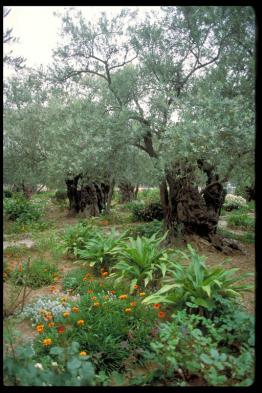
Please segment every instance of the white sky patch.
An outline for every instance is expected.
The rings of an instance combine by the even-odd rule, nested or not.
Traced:
[[[13,28],[12,35],[20,40],[16,43],[6,44],[6,51],[12,50],[14,56],[21,56],[25,58],[27,67],[36,67],[42,65],[46,66],[52,63],[52,50],[55,49],[60,39],[59,33],[61,30],[61,19],[55,16],[53,12],[59,12],[63,14],[66,10],[72,8],[61,6],[18,6],[10,7],[6,6],[12,10],[4,19],[4,29]],[[139,19],[144,17],[147,11],[152,10],[160,11],[160,6],[75,6],[74,9],[82,11],[84,17],[94,23],[99,17],[101,12],[105,12],[110,18],[120,13],[122,9],[139,10]],[[7,76],[11,72],[8,67],[6,71]]]

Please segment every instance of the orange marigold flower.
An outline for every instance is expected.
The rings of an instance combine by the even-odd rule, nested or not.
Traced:
[[[164,313],[166,312],[160,311],[158,314],[158,318],[164,318],[166,314]]]
[[[118,297],[118,298],[122,300],[126,299],[129,297],[125,294],[121,295]]]
[[[56,291],[56,287],[54,286],[53,285],[50,289],[51,293],[52,292]]]
[[[75,314],[76,313],[79,311],[79,308],[75,306],[72,308],[72,310]]]
[[[60,334],[64,333],[65,329],[65,327],[61,325],[57,327],[57,330],[59,334]]]
[[[78,354],[81,356],[87,356],[87,352],[86,351],[82,351]]]
[[[90,294],[94,292],[93,290],[87,290],[87,293]]]
[[[129,313],[133,310],[131,308],[127,308],[124,310],[126,313]]]
[[[101,274],[103,277],[109,275],[109,272],[106,271]]]
[[[65,318],[69,316],[70,314],[71,313],[67,311],[63,313],[63,315]]]
[[[81,280],[84,281],[88,280],[87,279],[87,277],[85,277]]]
[[[44,346],[50,346],[52,343],[52,339],[48,338],[47,338],[43,340],[42,343]]]
[[[135,286],[134,284],[134,289],[138,289],[139,287],[140,286],[136,284]]]
[[[99,307],[100,305],[100,303],[99,302],[95,302],[93,305],[96,307]]]
[[[49,324],[48,322],[48,327],[54,327],[55,323],[54,325],[54,322],[50,322]]]
[[[158,303],[156,303],[152,306],[156,309],[159,309],[160,308],[160,304]]]
[[[95,296],[91,297],[91,300],[96,300],[97,298],[98,297]]]
[[[78,320],[77,323],[78,326],[83,326],[85,322],[84,320]]]
[[[137,302],[133,301],[135,302],[131,302],[130,305],[131,307],[135,307],[137,304]]]
[[[116,290],[111,290],[111,292],[110,290],[111,294],[116,294]]]
[[[40,324],[38,325],[37,325],[36,329],[38,333],[42,333],[44,329],[44,325]]]
[[[90,277],[90,273],[86,273],[85,276],[86,277]]]
[[[145,296],[145,292],[141,292],[140,294],[139,292],[140,297],[141,297]]]

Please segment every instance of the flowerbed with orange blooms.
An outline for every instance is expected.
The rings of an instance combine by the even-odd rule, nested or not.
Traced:
[[[84,295],[72,297],[68,295],[58,298],[51,294],[49,299],[39,301],[43,309],[38,308],[31,316],[35,323],[36,337],[34,343],[34,347],[39,356],[47,356],[51,347],[65,347],[71,342],[78,342],[82,352],[88,353],[98,370],[103,369],[109,370],[118,369],[124,366],[125,362],[132,355],[134,360],[140,358],[142,354],[150,349],[150,343],[157,334],[160,323],[166,319],[166,313],[158,304],[147,306],[142,303],[143,297],[147,295],[146,290],[136,286],[133,294],[124,293],[123,289],[110,287],[109,282],[104,278],[108,275],[102,273],[99,279],[93,277],[89,271],[83,276],[87,279],[81,282],[81,291]]]

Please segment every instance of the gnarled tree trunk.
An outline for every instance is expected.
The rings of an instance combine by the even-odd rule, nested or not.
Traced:
[[[222,238],[216,234],[217,227],[220,213],[225,197],[226,193],[222,185],[219,181],[218,175],[214,172],[214,168],[208,164],[199,160],[198,165],[207,175],[206,187],[201,193],[194,184],[190,167],[183,177],[174,171],[167,170],[165,178],[160,185],[160,197],[163,209],[165,225],[169,232],[170,237],[176,237],[179,233],[190,234],[194,233],[209,240],[216,248],[222,251],[229,251],[229,247],[239,249],[235,242],[230,243],[229,241],[224,242]]]
[[[72,179],[66,179],[67,191],[69,202],[69,212],[71,215],[80,214],[87,216],[98,216],[102,211],[106,209],[108,198],[109,190],[110,188],[108,184],[91,182],[85,185],[83,184],[79,184],[79,179],[82,179],[82,174],[76,176]]]
[[[136,187],[134,186],[130,183],[126,182],[123,182],[119,184],[120,196],[120,203],[125,203],[130,202],[136,199],[137,198],[138,188],[138,184]]]

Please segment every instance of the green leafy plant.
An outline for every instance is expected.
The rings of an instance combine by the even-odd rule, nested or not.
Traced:
[[[26,285],[34,289],[37,288],[54,283],[58,270],[56,266],[44,260],[34,260],[30,265],[28,270],[25,261],[21,264],[12,272],[11,276],[11,280],[18,285]]]
[[[78,342],[73,342],[67,347],[52,347],[49,351],[48,355],[44,358],[38,357],[31,345],[27,345],[16,348],[14,352],[5,356],[4,367],[5,384],[11,386],[91,386],[95,385],[95,373],[94,368],[90,360],[89,356],[80,356],[80,348]]]
[[[233,276],[239,269],[237,268],[227,269],[222,266],[209,268],[205,264],[203,256],[198,255],[191,245],[187,245],[188,252],[186,253],[179,250],[175,253],[177,260],[175,264],[171,262],[167,268],[167,275],[165,279],[165,285],[157,292],[144,299],[145,304],[155,303],[159,302],[172,303],[177,308],[188,307],[203,312],[203,310],[210,311],[215,307],[215,303],[214,296],[220,294],[225,297],[238,297],[242,291],[249,291],[254,287],[250,284],[239,284],[240,281],[247,277],[253,273],[247,273],[240,276]],[[177,262],[181,259],[187,259],[190,263],[186,265]]]
[[[94,237],[88,240],[82,249],[75,249],[75,255],[81,259],[88,260],[90,266],[94,268],[95,273],[98,275],[102,268],[108,270],[113,261],[115,257],[121,250],[123,246],[123,240],[126,234],[125,232],[118,236],[114,228],[109,234],[105,235],[99,232],[96,233],[96,237]]]
[[[249,216],[246,214],[232,214],[228,217],[227,221],[229,226],[233,227],[237,227],[245,229],[254,230],[255,223],[254,218]]]
[[[150,222],[145,224],[140,224],[135,226],[131,226],[128,230],[128,235],[131,237],[135,238],[138,236],[150,237],[154,234],[159,234],[163,232],[163,225],[162,221],[154,220]]]
[[[9,220],[17,222],[21,224],[25,224],[30,222],[39,220],[42,214],[40,207],[36,206],[29,201],[24,198],[20,196],[13,198],[5,198],[3,204],[4,212]]]
[[[88,224],[82,222],[78,224],[77,225],[68,227],[65,232],[62,236],[62,242],[66,253],[75,255],[80,251],[78,250],[83,250],[87,242],[91,239],[97,236],[98,236],[99,232],[100,232],[98,228],[95,228]]]
[[[165,238],[167,233],[162,237],[157,239],[155,234],[149,238],[143,237],[142,238],[138,237],[135,239],[129,237],[129,243],[124,246],[122,250],[118,253],[118,258],[119,262],[115,264],[112,270],[115,272],[110,275],[110,277],[115,279],[116,284],[124,280],[130,281],[130,292],[134,292],[134,286],[143,284],[146,288],[147,284],[155,285],[161,276],[164,277],[166,273],[167,253],[159,247],[161,243]]]
[[[199,379],[213,386],[221,386],[230,384],[239,386],[251,384],[254,377],[254,349],[251,343],[241,341],[241,336],[238,341],[239,347],[237,353],[225,340],[225,325],[218,330],[216,325],[210,320],[198,315],[188,315],[185,310],[176,312],[172,317],[172,321],[161,324],[160,329],[160,337],[150,345],[156,356],[148,356],[158,364],[157,370],[158,376],[160,371],[161,379],[172,381],[182,380],[188,382],[193,376],[197,375]],[[232,321],[238,321],[233,317]],[[252,332],[252,325],[249,326]]]
[[[77,341],[80,345],[81,351],[84,351],[90,355],[97,371],[106,370],[106,371],[123,369],[126,359],[133,355],[135,361],[142,358],[141,353],[150,348],[150,342],[153,337],[154,328],[156,328],[158,323],[157,312],[153,307],[141,305],[141,298],[137,295],[127,296],[123,299],[118,296],[109,293],[100,288],[100,292],[94,292],[83,296],[78,300],[71,301],[71,307],[65,318],[63,311],[55,314],[52,320],[56,326],[50,327],[48,323],[40,320],[43,327],[43,332],[37,336],[34,344],[34,348],[38,356],[44,356],[48,353],[47,349],[43,344],[43,339],[50,339],[53,347],[66,346],[68,342]],[[62,333],[58,332],[59,325],[63,327]]]
[[[141,202],[136,202],[138,203],[134,204],[132,208],[133,218],[134,221],[145,221],[162,220],[164,216],[163,217],[163,212],[162,205],[158,202],[153,202],[146,205],[145,204]]]
[[[251,243],[251,244],[255,242],[255,233],[253,232],[246,232],[242,234],[237,234],[229,231],[223,228],[218,228],[217,233],[224,237],[237,240],[242,242],[245,243]]]

